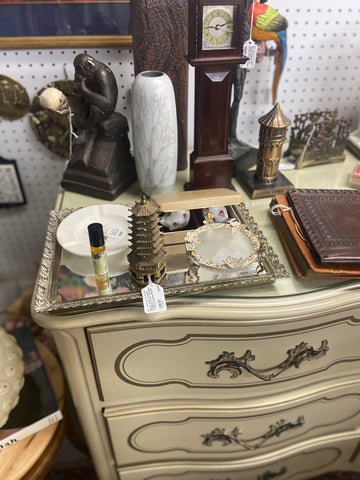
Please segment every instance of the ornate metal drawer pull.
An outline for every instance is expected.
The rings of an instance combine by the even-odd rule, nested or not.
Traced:
[[[269,480],[273,478],[284,474],[288,472],[287,467],[283,466],[278,472],[271,471],[269,470],[260,475],[258,475],[257,480]]]
[[[227,370],[231,372],[231,378],[235,378],[242,374],[242,368],[263,380],[268,381],[273,379],[283,372],[292,367],[298,368],[303,361],[321,358],[329,349],[327,340],[322,340],[320,348],[316,350],[307,343],[302,342],[294,348],[287,351],[287,357],[283,362],[276,366],[264,369],[254,369],[248,364],[255,359],[255,355],[252,354],[251,350],[247,350],[242,357],[235,357],[234,352],[223,351],[217,359],[204,362],[211,367],[206,375],[212,378],[217,378],[222,370]],[[266,373],[271,371],[271,373]]]
[[[242,433],[237,426],[230,433],[226,433],[225,429],[220,428],[216,428],[208,434],[201,435],[204,439],[202,443],[207,446],[212,446],[213,442],[218,441],[222,442],[222,445],[225,446],[236,443],[247,450],[253,450],[261,447],[266,441],[275,436],[279,437],[284,432],[291,429],[302,426],[305,423],[304,416],[299,416],[296,422],[291,422],[281,419],[274,424],[269,426],[269,430],[264,435],[251,439],[245,440],[241,440],[240,437]]]

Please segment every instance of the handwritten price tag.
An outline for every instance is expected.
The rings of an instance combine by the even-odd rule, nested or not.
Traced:
[[[242,68],[247,68],[249,69],[255,67],[256,61],[257,48],[258,48],[256,43],[253,40],[249,39],[244,43],[243,48],[243,53],[248,59],[246,63],[239,66]]]
[[[141,290],[143,300],[144,310],[146,314],[161,312],[167,311],[167,309],[164,292],[163,288],[159,285],[154,283],[150,283]]]

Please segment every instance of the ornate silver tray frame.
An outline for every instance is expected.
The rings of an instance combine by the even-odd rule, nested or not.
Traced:
[[[123,304],[142,301],[141,288],[134,287],[132,291],[103,296],[99,296],[60,301],[57,296],[58,278],[61,259],[61,247],[56,239],[56,230],[61,221],[76,209],[51,210],[46,237],[44,250],[33,297],[33,308],[36,313],[44,313],[59,314],[108,309],[117,307]],[[257,237],[262,247],[261,256],[261,267],[258,272],[248,271],[210,276],[204,272],[195,277],[185,271],[181,281],[174,282],[172,278],[163,285],[166,298],[183,295],[193,295],[217,289],[236,288],[252,285],[276,282],[276,278],[288,277],[288,273],[271,246],[270,247],[262,232],[244,205],[240,204],[231,207],[238,220],[246,225],[249,230]]]

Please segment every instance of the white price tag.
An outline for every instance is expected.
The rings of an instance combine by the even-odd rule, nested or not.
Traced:
[[[252,68],[254,67],[256,63],[257,45],[251,38],[244,43],[243,48],[243,53],[248,59],[246,63],[240,65],[241,68]]]
[[[118,239],[122,238],[125,234],[125,233],[123,230],[115,228],[105,228],[104,231],[106,237],[114,238]]]
[[[167,310],[164,292],[163,288],[159,285],[151,282],[141,290],[143,300],[144,310],[146,314],[152,313],[163,312]]]

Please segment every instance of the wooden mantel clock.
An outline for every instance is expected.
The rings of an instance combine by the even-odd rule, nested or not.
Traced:
[[[233,77],[238,64],[245,63],[247,59],[242,52],[243,46],[246,9],[246,0],[189,0],[188,9],[189,20],[188,27],[188,62],[195,67],[195,86],[194,90],[195,98],[194,125],[194,150],[190,157],[192,188],[199,189],[216,188],[220,187],[231,188],[231,181],[233,170],[233,161],[228,152],[229,115]]]

